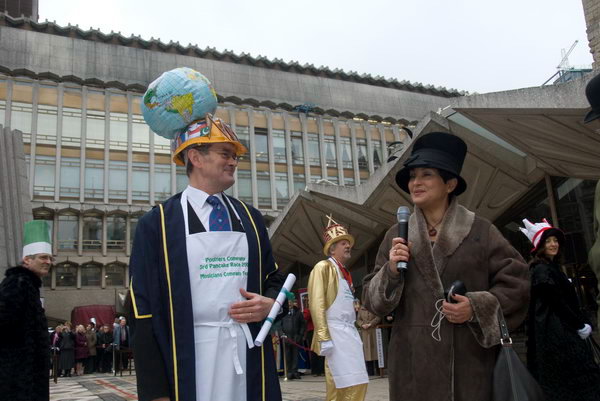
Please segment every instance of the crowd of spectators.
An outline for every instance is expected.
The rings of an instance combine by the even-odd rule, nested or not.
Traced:
[[[114,372],[115,359],[118,370],[120,364],[123,369],[127,368],[128,357],[124,357],[120,362],[121,356],[116,350],[128,350],[130,345],[129,336],[129,327],[124,317],[116,317],[114,325],[106,324],[96,328],[95,322],[90,322],[87,326],[77,325],[74,331],[72,323],[68,321],[63,324],[56,326],[55,330],[50,333],[50,343],[53,368],[57,370],[57,377],[69,377],[95,373],[110,373]]]

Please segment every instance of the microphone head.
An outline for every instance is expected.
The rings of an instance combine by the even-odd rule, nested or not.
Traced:
[[[406,206],[400,206],[397,211],[397,218],[398,222],[408,222],[409,219],[411,214],[410,209]]]

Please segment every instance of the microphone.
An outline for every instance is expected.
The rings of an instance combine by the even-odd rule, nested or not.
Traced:
[[[411,213],[409,208],[405,206],[400,206],[397,211],[398,229],[398,237],[403,238],[408,244],[408,226],[409,218]],[[398,271],[407,271],[407,262],[403,261],[397,262],[397,267]]]

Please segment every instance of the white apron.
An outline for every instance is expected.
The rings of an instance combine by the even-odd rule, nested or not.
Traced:
[[[187,191],[183,191],[181,201],[184,217],[194,325],[196,381],[196,401],[243,401],[247,400],[246,385],[246,346],[253,347],[253,341],[247,324],[236,323],[227,313],[231,303],[244,300],[238,289],[247,287],[248,257],[248,246],[245,233],[229,231],[204,232],[189,235]],[[229,202],[224,195],[224,201]],[[237,218],[234,214],[231,219]]]
[[[362,342],[355,326],[356,315],[353,304],[354,296],[347,282],[343,277],[335,259],[329,259],[336,269],[339,283],[336,299],[326,312],[327,323],[333,343],[333,352],[326,357],[336,388],[344,388],[369,382],[366,368]]]

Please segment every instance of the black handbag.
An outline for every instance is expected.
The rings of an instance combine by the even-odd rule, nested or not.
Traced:
[[[499,309],[498,318],[501,335],[501,349],[498,355],[493,375],[493,401],[544,401],[545,397],[539,385],[523,364],[514,350],[512,346],[512,341],[502,311]]]

